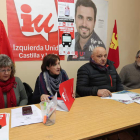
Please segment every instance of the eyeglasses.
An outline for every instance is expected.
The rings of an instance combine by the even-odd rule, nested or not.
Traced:
[[[10,73],[11,71],[11,69],[3,70],[0,69],[1,74],[2,73],[6,73],[6,72]]]

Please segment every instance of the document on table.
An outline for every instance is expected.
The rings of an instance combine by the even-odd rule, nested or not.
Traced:
[[[112,97],[100,97],[103,99],[109,99],[122,100],[132,100],[132,98],[127,94],[117,94],[114,93],[113,92]]]
[[[57,106],[56,110],[61,111],[68,111],[67,107],[64,102],[63,100],[57,100]]]
[[[113,100],[126,104],[134,103],[135,102],[140,103],[140,94],[138,93],[133,92],[125,90],[121,91],[117,92],[111,94],[113,95],[117,94],[120,95],[126,95],[126,94],[132,99],[128,100],[126,99],[128,98],[115,99]],[[109,97],[109,99],[110,99],[110,98]]]
[[[140,100],[135,100],[136,103],[140,104]]]
[[[9,123],[10,117],[10,113],[0,113],[0,126],[1,124],[0,133],[0,140],[9,140]]]
[[[14,109],[11,109],[11,128],[23,125],[26,125],[34,123],[38,123],[42,122],[42,117],[41,110],[37,107],[35,105],[31,105],[33,113],[34,114],[28,115],[22,115],[22,107]]]

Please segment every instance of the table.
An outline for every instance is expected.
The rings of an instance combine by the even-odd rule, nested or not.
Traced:
[[[51,126],[47,126],[43,125],[43,123],[34,124],[12,128],[11,127],[11,121],[10,124],[10,134],[9,139],[12,140],[31,140],[29,139],[36,140],[71,140],[86,139],[99,137],[105,135],[112,133],[138,125],[140,124],[140,104],[135,103],[129,104],[128,105],[112,100],[108,100],[102,99],[98,97],[92,96],[88,96],[86,97],[76,98],[74,103],[70,111],[69,112],[65,112],[57,111],[56,114],[56,122],[55,124]],[[7,113],[11,113],[11,108],[6,108],[8,109],[0,109],[0,113],[7,112]],[[136,89],[138,90],[131,90],[134,92],[140,93],[140,89]],[[38,103],[36,106],[40,108]]]

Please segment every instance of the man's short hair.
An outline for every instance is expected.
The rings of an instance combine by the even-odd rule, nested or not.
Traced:
[[[75,16],[77,12],[77,7],[82,5],[82,6],[86,7],[90,7],[93,8],[94,12],[94,21],[96,21],[96,17],[97,11],[96,5],[94,4],[92,0],[77,0],[75,10]]]
[[[138,58],[140,53],[140,50],[139,50],[136,55],[136,58]]]

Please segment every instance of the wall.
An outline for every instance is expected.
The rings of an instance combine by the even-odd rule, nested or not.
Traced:
[[[108,35],[107,46],[109,46],[111,35],[112,34],[111,31],[113,27],[112,28],[115,18],[117,21],[118,35],[119,43],[120,61],[120,65],[118,69],[118,73],[124,65],[131,63],[135,61],[135,56],[137,52],[139,49],[139,35],[140,31],[139,29],[140,21],[139,23],[140,16],[139,11],[140,5],[140,1],[138,0],[132,0],[134,1],[128,0],[122,0],[124,1],[118,0],[108,0],[109,4],[109,8],[108,25]]]
[[[139,15],[140,1],[138,0],[108,0],[109,4],[108,17],[108,21],[107,46],[107,52],[109,47],[112,35],[114,24],[115,18],[117,21],[118,35],[119,43],[120,61],[120,65],[118,69],[118,73],[124,65],[134,62],[136,53],[139,49],[140,48],[139,44],[140,32],[140,13]],[[20,77],[23,82],[26,82],[31,85],[32,88],[34,89],[36,79],[40,72],[41,61],[30,61],[26,62],[16,62],[16,76]],[[76,85],[76,77],[78,68],[86,62],[78,62],[80,61],[74,62],[68,62],[65,60],[60,62],[62,63],[61,64],[62,68],[66,70],[69,76],[69,78],[75,78],[75,84],[73,85]],[[0,18],[3,22],[7,32],[7,21],[6,4],[6,0],[0,0]]]

